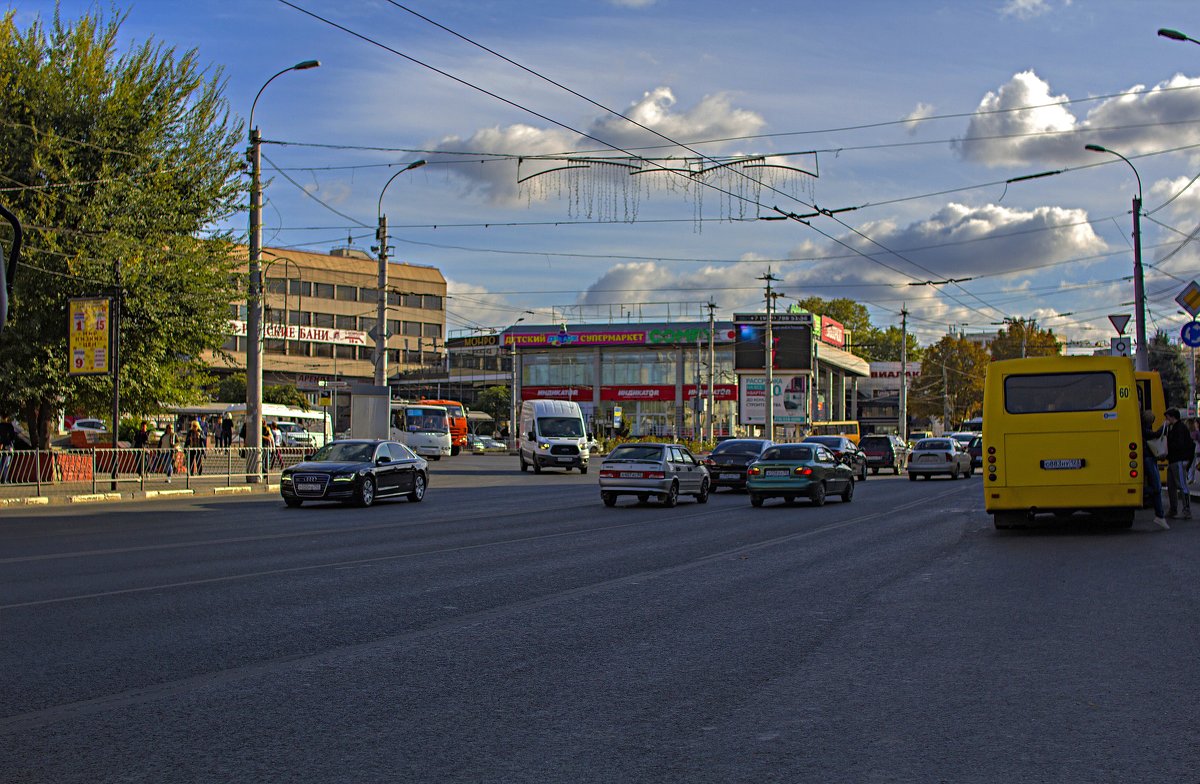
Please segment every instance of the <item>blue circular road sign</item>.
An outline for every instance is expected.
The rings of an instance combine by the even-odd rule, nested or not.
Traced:
[[[1181,333],[1181,338],[1184,344],[1191,348],[1200,347],[1200,322],[1196,321],[1191,321],[1183,326]]]

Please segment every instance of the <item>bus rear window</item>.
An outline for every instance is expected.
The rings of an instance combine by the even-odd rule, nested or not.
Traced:
[[[1116,404],[1116,378],[1111,372],[1093,372],[1089,373],[1069,373],[1013,375],[1004,378],[1005,412],[1015,414],[1102,411],[1112,410]]]

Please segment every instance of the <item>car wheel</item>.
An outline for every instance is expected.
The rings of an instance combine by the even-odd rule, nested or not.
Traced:
[[[908,476],[909,480],[915,482],[917,478],[917,474],[909,472]]]
[[[372,477],[368,476],[363,478],[357,493],[357,504],[362,507],[369,507],[374,503],[375,497],[375,483]]]
[[[302,499],[296,498],[284,498],[285,504],[290,508],[297,508],[301,506],[303,502]]]
[[[702,480],[701,487],[701,491],[695,497],[696,503],[704,504],[708,502],[710,490],[709,480],[706,478]]]
[[[532,463],[532,467],[535,474],[540,474],[542,471],[542,466],[535,457]]]
[[[603,503],[607,507],[611,507],[615,506],[617,500],[617,496],[613,493],[605,492],[601,494]]]
[[[850,502],[852,499],[854,494],[855,482],[850,481],[840,495],[842,502]]]
[[[826,498],[826,489],[824,483],[822,482],[815,485],[810,492],[810,498],[812,505],[820,507],[824,505]]]
[[[794,504],[796,499],[795,496],[784,496],[784,500],[786,504],[790,505]]]
[[[662,498],[662,503],[665,507],[670,508],[676,506],[678,499],[678,485],[673,482],[668,491]]]
[[[422,473],[418,472],[414,478],[413,490],[409,492],[407,496],[409,501],[414,502],[419,502],[423,500],[427,487],[426,476]]]
[[[872,467],[871,470],[872,475],[878,475],[880,469],[877,467]]]
[[[763,507],[764,499],[760,496],[755,495],[751,494],[750,499],[751,505],[754,507]]]
[[[451,456],[457,456],[461,451],[461,446],[452,446],[451,451]]]
[[[650,495],[642,493],[643,494],[638,494],[637,499],[640,504],[644,504],[648,502]]]
[[[588,467],[586,466],[581,466],[579,470],[581,474],[586,475],[588,471]]]
[[[861,473],[859,479],[861,481],[867,481],[868,475],[867,469],[865,463],[862,468]]]
[[[524,459],[523,455],[519,455],[520,467],[521,472],[527,472],[528,468],[528,465]]]

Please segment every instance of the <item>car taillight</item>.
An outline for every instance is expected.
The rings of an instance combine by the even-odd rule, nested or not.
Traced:
[[[600,470],[600,478],[617,478],[618,472],[610,470]]]
[[[752,466],[747,469],[747,474],[753,476],[757,476],[761,473],[761,469],[755,466]]]
[[[797,467],[794,469],[794,473],[799,476],[809,476],[813,474],[813,470],[809,467]]]
[[[643,474],[644,478],[649,479],[665,479],[665,473],[661,471],[648,471]]]
[[[710,457],[703,459],[703,464],[707,466],[711,466],[715,465],[715,461]]]

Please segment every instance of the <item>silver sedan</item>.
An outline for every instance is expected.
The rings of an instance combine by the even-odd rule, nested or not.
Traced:
[[[909,479],[915,481],[919,475],[927,479],[934,475],[942,474],[947,475],[952,479],[957,479],[960,475],[967,478],[973,474],[973,469],[971,457],[965,446],[950,437],[921,439],[910,454],[907,468]]]
[[[602,500],[606,506],[614,506],[619,495],[635,495],[640,502],[646,502],[652,496],[661,501],[664,506],[674,507],[680,495],[692,495],[698,503],[707,503],[711,481],[707,468],[695,458],[687,448],[678,444],[648,443],[627,443],[615,447],[600,466],[599,485]]]

